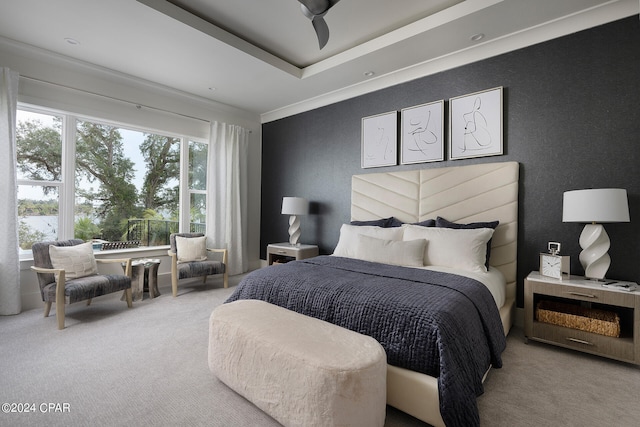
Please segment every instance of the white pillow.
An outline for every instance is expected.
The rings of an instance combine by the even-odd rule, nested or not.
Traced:
[[[408,241],[401,241],[385,240],[363,235],[358,235],[355,251],[356,258],[369,261],[395,265],[414,267],[423,267],[423,263],[425,248],[427,242],[423,239],[419,239]]]
[[[65,270],[65,279],[73,279],[87,276],[97,274],[97,266],[93,251],[93,247],[91,242],[70,246],[61,246],[49,245],[49,254],[53,268]],[[58,283],[59,274],[55,273],[55,279]]]
[[[404,240],[426,239],[428,243],[425,251],[424,265],[429,265],[449,267],[475,272],[488,272],[485,265],[486,259],[486,245],[493,234],[494,230],[490,228],[466,229],[458,229],[431,227],[424,227],[404,224]]]
[[[176,242],[177,262],[180,263],[196,261],[203,261],[207,260],[206,241],[206,236],[196,237],[186,237],[176,236]]]
[[[338,243],[333,253],[333,255],[337,256],[355,258],[355,250],[357,243],[357,238],[359,234],[386,240],[401,241],[403,234],[403,229],[400,227],[384,228],[376,226],[358,226],[347,224],[342,224],[340,231],[340,235]]]

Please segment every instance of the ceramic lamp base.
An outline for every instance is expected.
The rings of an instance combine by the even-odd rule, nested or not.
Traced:
[[[289,219],[289,227],[288,231],[290,236],[289,241],[291,245],[298,245],[299,238],[301,234],[300,225],[300,219],[295,215],[291,215]]]
[[[585,276],[588,278],[603,280],[610,265],[610,258],[608,252],[610,245],[610,240],[604,228],[601,224],[586,224],[581,234],[579,242],[582,249],[579,259],[585,270]]]

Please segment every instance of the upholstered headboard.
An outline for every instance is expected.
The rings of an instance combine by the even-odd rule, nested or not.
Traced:
[[[495,231],[492,239],[490,264],[500,270],[507,280],[507,297],[515,297],[516,267],[517,262],[518,196],[519,163],[515,162],[504,162],[463,166],[354,175],[352,179],[351,208],[351,220],[367,220],[394,216],[404,222],[416,222],[440,216],[450,221],[462,223],[499,220],[499,224]]]

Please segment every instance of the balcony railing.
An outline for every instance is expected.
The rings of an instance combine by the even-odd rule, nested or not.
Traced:
[[[148,219],[129,219],[127,229],[127,240],[130,241],[138,240],[143,245],[150,246],[170,245],[169,236],[173,233],[177,233],[179,229],[179,225],[177,221],[156,220]],[[196,233],[205,233],[206,227],[205,223],[190,223],[189,228],[189,232]]]

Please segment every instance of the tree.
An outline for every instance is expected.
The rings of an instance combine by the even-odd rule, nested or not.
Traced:
[[[77,126],[76,149],[76,181],[83,179],[90,183],[99,182],[97,190],[91,188],[85,189],[78,186],[76,194],[93,203],[96,216],[102,220],[102,238],[108,240],[117,240],[123,231],[121,220],[137,216],[141,209],[136,206],[137,196],[137,190],[131,182],[134,177],[134,163],[124,156],[121,134],[116,127],[83,121],[79,121]]]
[[[34,230],[21,220],[19,223],[18,233],[19,235],[19,245],[21,249],[26,250],[30,250],[32,246],[35,242],[43,241],[46,237],[44,233],[38,230]]]
[[[207,170],[207,165],[208,145],[203,143],[191,142],[189,144],[189,188],[197,190],[206,190]]]
[[[62,164],[61,118],[54,117],[53,128],[44,126],[40,120],[19,121],[16,130],[17,154],[17,168],[27,179],[43,181],[61,181]],[[44,195],[48,194],[56,187],[43,187]]]
[[[74,231],[74,237],[85,241],[89,241],[96,237],[101,235],[100,229],[90,218],[86,217],[82,217],[75,220]]]
[[[170,216],[178,210],[179,179],[180,167],[180,139],[152,134],[145,134],[145,141],[140,145],[140,149],[147,166],[145,177],[140,197],[144,208],[156,211],[166,211]],[[169,186],[172,182],[176,182],[173,186]]]
[[[207,172],[207,165],[208,145],[203,143],[189,142],[189,188],[192,190],[206,190]],[[190,223],[206,223],[206,195],[202,194],[192,193],[190,199]]]

